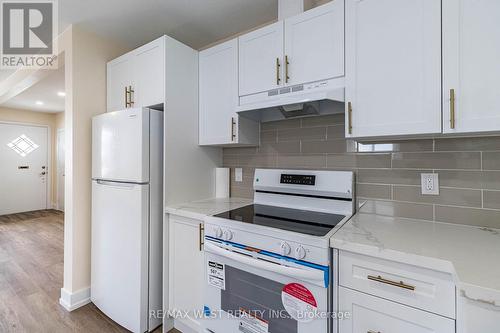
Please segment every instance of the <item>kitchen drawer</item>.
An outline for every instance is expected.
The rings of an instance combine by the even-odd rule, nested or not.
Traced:
[[[350,316],[339,321],[339,333],[403,333],[455,333],[455,322],[454,320],[399,304],[342,287],[339,287],[339,310],[342,312],[349,312]]]
[[[436,271],[391,261],[344,251],[340,251],[339,262],[339,285],[397,302],[445,316],[455,319],[455,286],[451,274]]]

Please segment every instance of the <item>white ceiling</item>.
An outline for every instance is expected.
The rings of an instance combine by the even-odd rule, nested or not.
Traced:
[[[166,34],[196,49],[200,48],[216,41],[273,20],[277,18],[277,0],[103,0],[59,0],[60,32],[70,24],[79,24],[84,28],[97,34],[123,43],[133,48],[146,43],[161,35]]]
[[[65,98],[57,95],[58,92],[64,92],[65,88],[64,79],[64,67],[57,70],[50,70],[48,75],[41,80],[22,92],[1,105],[3,107],[20,109],[43,112],[55,113],[64,111],[65,105]],[[37,105],[35,101],[42,101],[44,105]]]

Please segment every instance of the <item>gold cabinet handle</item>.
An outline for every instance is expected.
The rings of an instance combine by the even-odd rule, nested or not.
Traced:
[[[276,85],[280,85],[281,78],[280,77],[280,70],[281,64],[280,66],[279,58],[276,58]]]
[[[128,88],[129,87],[125,86],[125,108],[128,108],[129,107],[128,94],[129,96]]]
[[[382,333],[379,331],[374,331],[371,330],[367,331],[367,333]]]
[[[289,56],[285,55],[285,83],[288,83],[289,79],[290,79],[289,74],[289,62],[288,57]]]
[[[450,89],[450,127],[451,129],[455,129],[455,89]]]
[[[348,134],[352,134],[352,128],[353,130],[352,123],[352,103],[350,102],[348,102]]]
[[[135,92],[132,88],[132,86],[129,86],[129,106],[133,106],[134,104],[134,92]]]
[[[204,227],[203,223],[200,223],[199,226],[199,251],[203,251],[204,239]]]
[[[231,141],[234,141],[236,137],[235,130],[235,128],[236,122],[234,117],[231,117]]]
[[[399,281],[399,282],[386,279],[382,278],[379,274],[379,276],[375,276],[369,275],[368,274],[367,279],[370,280],[381,283],[386,284],[397,287],[413,291],[415,290],[415,286],[413,286],[406,284],[402,281]]]

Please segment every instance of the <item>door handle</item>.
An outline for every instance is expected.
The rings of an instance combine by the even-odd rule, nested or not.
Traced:
[[[450,127],[451,129],[455,129],[455,89],[450,89]]]
[[[324,281],[325,277],[323,271],[315,269],[303,269],[292,267],[282,265],[263,260],[253,258],[246,255],[240,254],[213,244],[212,242],[207,242],[204,246],[206,251],[220,256],[229,259],[236,261],[244,265],[276,273],[295,278],[316,281]]]
[[[128,97],[129,91],[128,93],[128,88],[129,87],[125,86],[125,108],[128,108],[129,106]]]
[[[231,141],[234,141],[236,137],[235,131],[235,127],[236,123],[234,117],[231,117]]]
[[[203,223],[199,223],[199,251],[203,251],[204,239],[204,227]]]
[[[288,58],[288,57],[289,56],[285,55],[285,83],[289,83],[288,82],[290,78],[289,75],[289,63],[290,65]]]
[[[276,58],[276,85],[280,85],[281,78],[280,77],[280,65],[281,67],[279,60],[279,58]]]
[[[352,122],[352,103],[350,102],[348,102],[348,134],[352,134],[352,127],[353,129]]]
[[[134,106],[134,96],[135,98],[134,94],[135,90],[131,88],[133,87],[131,86],[129,86],[129,105],[130,107]]]

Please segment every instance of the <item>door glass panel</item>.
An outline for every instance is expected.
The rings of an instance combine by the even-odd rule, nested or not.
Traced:
[[[13,140],[6,145],[13,150],[21,156],[24,157],[38,148],[39,146],[28,137],[26,135],[22,134],[22,135]]]
[[[268,321],[269,325],[269,332],[278,333],[296,333],[298,329],[297,321],[290,317],[283,306],[281,298],[281,293],[284,285],[275,281],[264,278],[226,265],[226,289],[221,291],[221,306],[222,310],[230,313],[238,313],[241,309],[248,310],[252,313],[262,314],[264,320]]]

